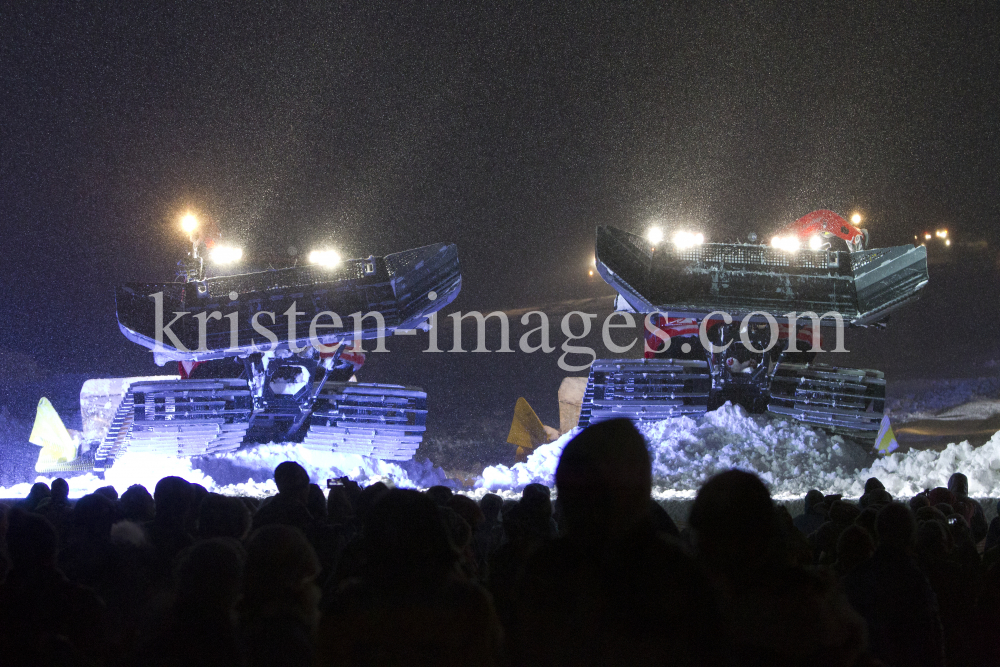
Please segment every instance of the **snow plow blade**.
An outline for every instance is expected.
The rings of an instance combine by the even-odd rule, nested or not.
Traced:
[[[301,348],[310,342],[310,325],[319,313],[333,312],[343,320],[339,330],[329,330],[333,320],[324,318],[318,340],[326,346],[355,337],[352,314],[381,313],[383,328],[376,317],[361,318],[361,339],[367,339],[424,326],[426,317],[454,300],[462,285],[456,245],[436,244],[379,257],[345,260],[334,267],[311,265],[254,273],[208,278],[202,281],[161,283],[130,283],[116,289],[117,316],[121,332],[130,340],[158,353],[160,361],[199,361],[247,355],[273,343],[259,328],[265,328],[281,342]],[[293,307],[296,314],[294,327],[285,314]],[[256,325],[253,316],[263,312]],[[172,323],[172,319],[179,313],[185,313]],[[207,314],[203,322],[195,316]],[[236,327],[231,323],[235,313]]]
[[[639,313],[663,312],[675,317],[702,317],[714,311],[724,311],[736,319],[758,310],[780,317],[787,312],[838,313],[847,324],[868,325],[883,319],[892,311],[916,299],[928,280],[926,247],[903,246],[854,252],[826,250],[801,250],[791,253],[762,245],[742,243],[707,243],[680,250],[669,243],[653,248],[644,238],[610,226],[597,227],[596,264],[599,274]],[[828,317],[822,324],[833,325]]]

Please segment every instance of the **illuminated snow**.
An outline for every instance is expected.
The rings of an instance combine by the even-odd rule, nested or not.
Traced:
[[[894,496],[909,497],[925,489],[945,485],[952,472],[961,471],[969,477],[971,495],[981,497],[1000,497],[1000,432],[984,445],[973,449],[968,442],[948,445],[943,452],[912,451],[874,460],[864,447],[791,420],[748,414],[741,406],[726,405],[697,419],[684,417],[641,424],[653,461],[654,496],[661,500],[693,498],[698,488],[712,475],[734,467],[758,474],[770,488],[773,496],[780,499],[800,498],[811,488],[858,498],[868,477],[878,477]],[[477,486],[485,490],[516,489],[535,482],[552,486],[560,452],[575,432],[570,432],[554,442],[538,448],[526,461],[510,467],[501,465],[485,468]]]
[[[693,498],[698,488],[712,475],[732,467],[758,473],[778,499],[800,498],[811,488],[858,498],[868,477],[878,477],[895,497],[908,497],[926,488],[945,485],[952,472],[961,471],[969,477],[971,495],[979,497],[1000,497],[1000,432],[984,445],[973,449],[967,442],[949,445],[942,451],[911,451],[876,459],[859,445],[791,420],[748,414],[741,406],[726,405],[697,419],[686,417],[641,424],[640,429],[647,439],[653,462],[654,497],[661,500]],[[265,496],[276,492],[271,473],[281,461],[296,460],[305,467],[313,481],[324,487],[327,479],[346,476],[366,485],[382,480],[399,487],[424,488],[437,484],[461,486],[428,461],[395,462],[312,450],[296,444],[269,444],[209,459],[185,460],[150,454],[126,453],[102,478],[93,474],[68,476],[72,497],[79,497],[109,483],[120,493],[136,482],[152,490],[160,478],[174,474],[223,494]],[[575,430],[537,449],[523,463],[485,467],[470,494],[478,496],[489,491],[512,497],[529,482],[554,486],[554,474],[563,447],[576,434]],[[0,490],[0,497],[24,497],[29,491],[31,482]],[[54,476],[38,476],[36,481],[51,482]]]

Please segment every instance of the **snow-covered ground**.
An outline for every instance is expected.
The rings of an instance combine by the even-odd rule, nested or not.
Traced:
[[[969,476],[971,496],[1000,498],[1000,432],[984,445],[974,448],[967,443],[950,444],[942,451],[913,451],[876,458],[857,444],[790,420],[748,414],[742,407],[727,405],[698,419],[684,417],[640,425],[651,451],[656,498],[666,501],[693,498],[698,488],[715,473],[735,467],[759,474],[777,499],[800,498],[811,488],[856,498],[861,495],[866,478],[878,477],[895,497],[908,497],[924,489],[945,485],[949,476],[958,470]],[[366,485],[382,479],[401,487],[424,488],[437,484],[458,485],[428,461],[393,462],[313,451],[296,444],[270,444],[211,459],[183,460],[145,454],[126,453],[102,478],[92,474],[68,477],[74,498],[110,483],[120,492],[137,482],[151,489],[162,476],[177,475],[221,493],[263,496],[276,492],[270,475],[279,462],[290,459],[299,461],[322,487],[327,479],[346,475]],[[559,455],[573,432],[535,450],[524,463],[485,467],[475,484],[474,495],[492,491],[507,495],[519,492],[526,484],[536,482],[552,486]],[[31,485],[27,482],[0,489],[0,497],[24,497]],[[36,480],[51,481],[53,476],[39,476]]]
[[[661,500],[693,498],[698,488],[712,475],[734,467],[756,473],[768,484],[774,497],[785,500],[802,497],[810,488],[859,498],[868,477],[878,477],[894,496],[909,497],[922,490],[945,485],[952,472],[964,472],[970,479],[970,494],[979,497],[1000,497],[1000,432],[982,447],[972,448],[967,442],[950,444],[942,451],[913,451],[875,458],[859,445],[790,420],[749,414],[740,406],[726,405],[696,420],[686,417],[640,425],[653,458],[654,494]],[[488,489],[520,488],[531,482],[552,485],[560,451],[574,434],[570,433],[536,450],[526,462],[511,466],[494,466],[484,469],[479,485]]]

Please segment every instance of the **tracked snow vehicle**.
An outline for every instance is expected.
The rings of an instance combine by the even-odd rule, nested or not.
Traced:
[[[461,278],[457,250],[452,244],[436,244],[379,257],[375,256],[234,275],[206,277],[197,240],[175,283],[126,284],[116,289],[118,327],[128,339],[152,350],[157,363],[178,362],[179,375],[87,381],[80,395],[84,426],[78,458],[39,456],[44,471],[106,469],[127,450],[189,457],[234,451],[247,443],[298,441],[313,449],[400,460],[411,459],[421,442],[426,422],[426,393],[418,387],[350,381],[364,360],[363,341],[384,351],[380,337],[427,328],[427,316],[450,303],[461,290]]]
[[[680,232],[671,243],[663,244],[611,227],[597,228],[596,265],[601,277],[618,291],[617,309],[646,315],[646,351],[644,359],[597,360],[593,363],[580,415],[580,426],[611,417],[651,420],[683,415],[697,416],[730,400],[752,411],[796,419],[869,444],[874,443],[883,422],[885,376],[878,370],[859,370],[814,363],[815,352],[821,349],[823,332],[843,335],[837,327],[881,325],[891,312],[915,300],[928,281],[926,248],[907,246],[865,250],[868,234],[832,212],[823,210],[803,216],[768,246],[752,242],[706,244],[701,236]]]

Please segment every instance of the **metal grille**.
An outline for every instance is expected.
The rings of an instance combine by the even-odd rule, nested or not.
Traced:
[[[675,249],[671,251],[677,258],[687,262],[732,265],[765,266],[801,268],[829,269],[833,260],[835,266],[835,253],[824,250],[803,250],[793,253],[777,250],[767,246],[748,244],[705,244],[693,248],[682,250]]]
[[[247,274],[217,277],[206,280],[209,297],[225,298],[232,292],[242,295],[250,293],[275,290],[284,291],[300,288],[307,289],[317,284],[328,283],[337,281],[361,279],[366,275],[364,271],[364,258],[345,261],[336,267],[326,268],[315,266],[305,266]]]
[[[851,253],[851,260],[852,272],[856,274],[859,269],[867,265],[881,260],[893,252],[896,248],[883,248]]]

